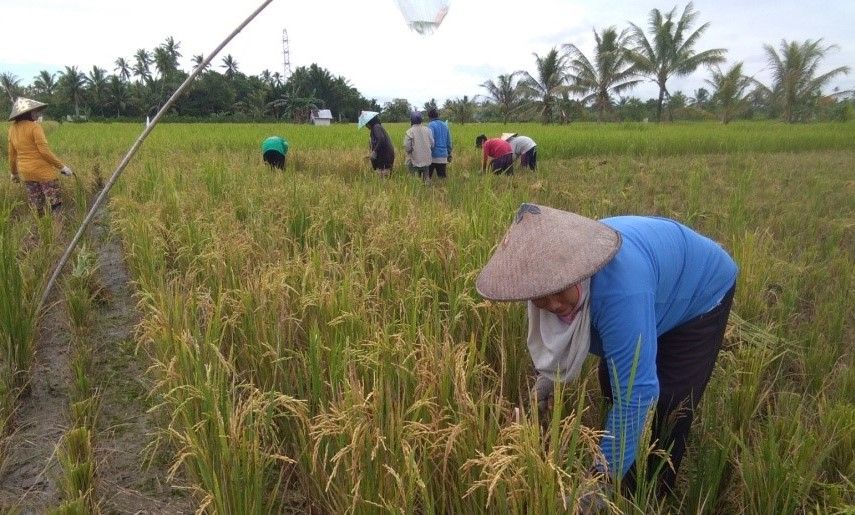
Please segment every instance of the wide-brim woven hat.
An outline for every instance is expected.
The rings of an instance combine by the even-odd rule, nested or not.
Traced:
[[[502,133],[501,138],[503,140],[507,142],[508,141],[512,138],[517,136],[519,134],[517,133]]]
[[[555,293],[592,276],[601,269],[614,257],[621,245],[621,236],[617,231],[602,223],[573,213],[544,206],[526,203],[521,205],[510,227],[476,280],[476,289],[485,298],[497,301],[517,301],[534,299]]]
[[[47,104],[31,99],[22,97],[18,97],[15,101],[8,119],[11,120],[21,115],[46,106]]]
[[[369,111],[362,111],[359,116],[358,121],[358,129],[364,127],[370,120],[379,115],[379,112]]]

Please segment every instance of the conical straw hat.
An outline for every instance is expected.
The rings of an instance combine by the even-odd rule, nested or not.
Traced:
[[[21,115],[39,108],[46,106],[47,104],[31,99],[22,97],[18,97],[15,101],[13,105],[9,120],[12,120]]]
[[[593,275],[607,264],[617,252],[621,244],[621,238],[618,232],[602,223],[576,214],[552,208],[533,204],[522,204],[505,236],[476,280],[476,289],[485,298],[498,301],[514,301],[534,299],[558,292]]]
[[[359,116],[358,121],[358,129],[364,127],[370,120],[379,115],[379,112],[369,111],[362,111]]]
[[[507,142],[508,141],[512,138],[517,136],[519,134],[517,133],[502,133],[501,138],[503,140]]]

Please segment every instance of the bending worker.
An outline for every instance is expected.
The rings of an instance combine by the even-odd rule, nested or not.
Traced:
[[[536,171],[537,151],[537,144],[532,138],[514,133],[503,133],[501,138],[510,144],[513,150],[514,160],[519,159],[521,168],[528,168],[532,171]]]
[[[23,179],[28,195],[28,200],[40,215],[59,210],[62,205],[62,196],[58,179],[60,174],[68,176],[73,175],[72,170],[61,162],[49,149],[44,131],[38,120],[46,107],[44,103],[34,100],[20,97],[15,100],[9,119],[13,122],[8,130],[8,159],[12,182],[19,182]]]
[[[482,173],[486,172],[488,160],[491,164],[492,171],[496,174],[505,173],[509,175],[513,175],[513,150],[509,143],[500,138],[493,138],[489,139],[483,134],[476,137],[476,148],[482,149],[482,162],[481,169]]]
[[[394,164],[395,154],[393,145],[388,133],[382,125],[379,118],[379,113],[371,111],[362,111],[358,120],[358,128],[366,126],[370,129],[369,144],[370,151],[369,158],[373,169],[377,172],[379,177],[384,178],[390,177]]]
[[[266,164],[273,168],[284,170],[286,163],[286,158],[289,147],[288,141],[279,136],[272,136],[265,139],[262,144],[263,159]]]
[[[660,470],[660,494],[672,488],[685,448],[692,418],[709,379],[721,347],[735,289],[738,270],[733,260],[717,243],[670,219],[638,216],[620,216],[596,221],[569,212],[532,204],[523,204],[499,246],[479,275],[475,287],[484,298],[500,301],[527,301],[528,348],[538,374],[533,393],[541,413],[550,406],[555,381],[567,382],[577,377],[589,352],[600,357],[599,378],[603,394],[613,403],[606,419],[606,434],[599,444],[608,463],[594,466],[631,489],[635,481],[634,461],[646,415],[655,402],[653,437],[657,446],[670,452],[673,469],[650,457],[648,476]]]

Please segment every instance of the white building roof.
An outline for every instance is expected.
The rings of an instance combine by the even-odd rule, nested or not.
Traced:
[[[333,118],[331,111],[332,110],[325,109],[321,109],[323,110],[318,110],[316,115],[313,116],[313,118],[318,119],[327,119],[332,120]]]

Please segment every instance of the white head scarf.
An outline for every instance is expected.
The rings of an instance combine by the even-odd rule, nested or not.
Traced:
[[[590,347],[590,277],[578,284],[580,293],[579,306],[574,318],[568,323],[549,311],[538,308],[531,301],[527,302],[529,327],[528,334],[528,349],[535,367],[539,373],[555,381],[567,382],[578,377]]]

